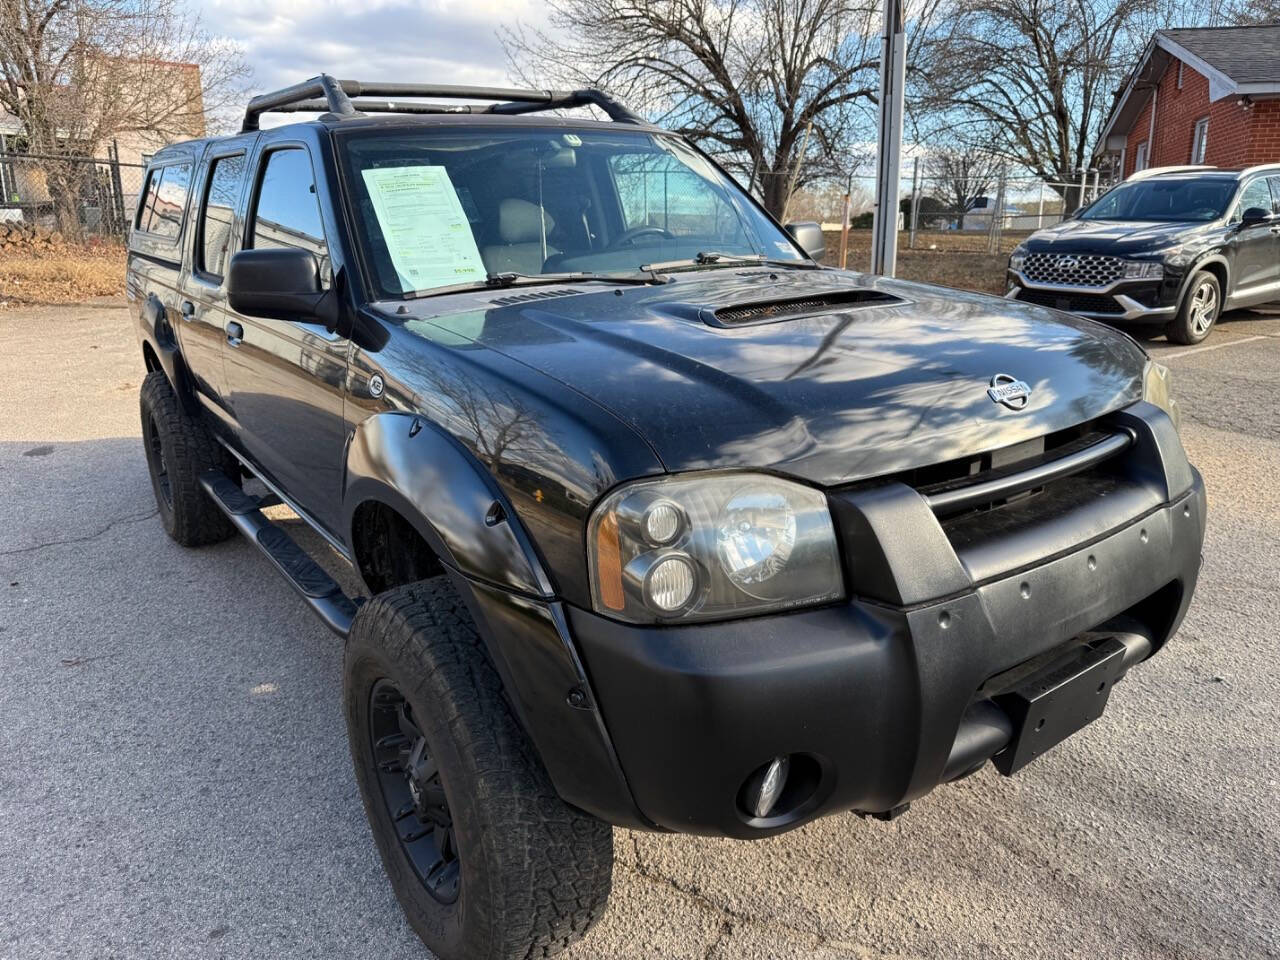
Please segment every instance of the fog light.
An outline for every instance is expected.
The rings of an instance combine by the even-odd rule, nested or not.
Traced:
[[[776,757],[764,769],[758,785],[748,791],[747,801],[750,812],[757,818],[767,817],[779,799],[785,786],[790,765],[789,757]]]
[[[693,594],[696,582],[693,569],[687,558],[679,554],[673,554],[662,559],[654,567],[647,580],[646,591],[648,601],[653,607],[666,613],[674,612],[684,607]]]

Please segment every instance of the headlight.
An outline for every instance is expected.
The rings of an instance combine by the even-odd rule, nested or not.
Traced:
[[[1020,244],[1015,248],[1010,257],[1009,262],[1009,269],[1013,271],[1021,272],[1024,266],[1026,255],[1026,248]]]
[[[1180,428],[1180,412],[1178,404],[1171,394],[1171,373],[1168,368],[1157,362],[1149,360],[1144,371],[1143,399],[1163,409],[1170,417],[1176,428]]]
[[[1163,263],[1154,261],[1130,261],[1125,262],[1124,279],[1163,279]]]
[[[709,620],[834,601],[845,596],[834,529],[825,495],[811,488],[764,474],[690,476],[637,482],[625,486],[606,497],[593,512],[588,529],[588,550],[594,609],[617,619],[639,622]]]

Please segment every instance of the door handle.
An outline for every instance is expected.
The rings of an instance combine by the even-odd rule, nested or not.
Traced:
[[[194,317],[195,311],[195,306],[190,300],[183,300],[180,304],[180,313],[185,320],[190,320]]]
[[[230,346],[237,347],[243,342],[243,325],[236,321],[232,321],[227,324],[226,329],[227,341]]]

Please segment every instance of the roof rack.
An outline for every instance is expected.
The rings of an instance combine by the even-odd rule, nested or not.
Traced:
[[[260,114],[267,112],[325,112],[323,119],[336,120],[354,118],[369,113],[404,113],[419,114],[464,113],[519,114],[591,105],[599,107],[615,122],[644,123],[643,119],[616,100],[596,88],[570,91],[513,89],[509,88],[338,80],[324,73],[310,80],[251,98],[246,110],[241,132],[258,131]],[[448,100],[484,100],[501,101],[488,104],[438,104],[388,99],[351,100],[360,97],[427,97]]]
[[[1128,181],[1142,180],[1154,176],[1176,173],[1215,170],[1219,168],[1209,165],[1176,165],[1172,166],[1154,167],[1136,171],[1127,178]]]

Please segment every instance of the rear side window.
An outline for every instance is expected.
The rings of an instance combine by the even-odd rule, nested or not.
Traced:
[[[223,275],[232,233],[235,206],[246,164],[243,154],[215,159],[199,222],[199,238],[197,242],[197,270],[220,279]]]
[[[191,170],[191,164],[180,164],[165,167],[163,171],[164,175],[156,192],[153,211],[147,228],[150,233],[166,238],[176,238],[180,233],[189,190]]]
[[[249,245],[254,248],[295,247],[309,251],[317,257],[321,278],[327,282],[329,268],[326,244],[309,156],[304,150],[296,148],[275,150],[267,155],[263,167],[253,218]]]
[[[135,228],[140,231],[144,231],[148,229],[149,222],[154,210],[157,190],[163,175],[163,168],[157,168],[149,171],[135,221]]]

